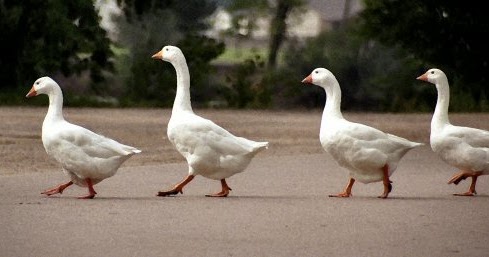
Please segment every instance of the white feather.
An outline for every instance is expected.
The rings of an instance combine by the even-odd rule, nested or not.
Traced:
[[[122,144],[114,140],[95,133],[87,129],[69,122],[65,120],[62,114],[63,97],[62,92],[59,86],[55,81],[48,77],[43,77],[36,81],[33,87],[37,94],[47,94],[50,102],[49,108],[42,127],[42,141],[47,154],[60,163],[63,169],[70,177],[74,183],[81,186],[85,186],[85,179],[90,178],[94,184],[114,175],[122,163],[134,154],[142,152],[140,150],[130,146]]]
[[[407,152],[415,147],[422,145],[421,143],[412,142],[406,139],[386,133],[375,128],[362,124],[348,121],[343,117],[340,109],[341,97],[341,89],[336,79],[332,73],[326,69],[322,68],[317,68],[311,73],[309,82],[324,88],[327,95],[327,99],[321,122],[320,137],[320,142],[323,147],[333,158],[339,165],[345,168],[349,171],[349,176],[361,182],[366,183],[382,181],[383,177],[383,172],[382,168],[387,164],[389,169],[389,177],[395,171],[400,160]]]
[[[162,49],[163,56],[163,60],[170,62],[175,68],[177,75],[177,91],[171,117],[168,124],[167,133],[169,139],[181,155],[185,157],[188,163],[190,175],[201,175],[205,177],[218,180],[227,178],[237,173],[244,171],[254,156],[261,150],[268,148],[268,142],[257,142],[241,137],[235,136],[228,131],[209,120],[199,116],[194,113],[191,107],[190,96],[190,77],[184,55],[179,48],[172,46],[167,46]]]
[[[482,172],[482,174],[489,174],[489,132],[484,130],[461,126],[452,125],[449,121],[448,117],[449,95],[449,87],[448,80],[444,72],[438,69],[430,69],[423,75],[425,80],[436,85],[438,96],[437,102],[432,119],[431,126],[430,143],[433,151],[445,162],[465,172]]]

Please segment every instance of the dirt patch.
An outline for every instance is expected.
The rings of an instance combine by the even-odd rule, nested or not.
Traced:
[[[168,140],[166,134],[167,124],[171,114],[171,109],[130,109],[64,108],[64,115],[67,120],[124,143],[140,148],[144,152],[127,160],[124,166],[139,166],[185,161],[176,151]],[[266,111],[244,110],[195,110],[196,113],[217,123],[236,135],[259,141],[270,141],[269,149],[259,154],[258,158],[267,156],[318,153],[323,153],[318,137],[322,110],[300,111]],[[0,152],[1,156],[0,175],[5,174],[32,172],[59,171],[59,165],[46,154],[42,145],[41,136],[41,126],[48,108],[14,107],[1,107],[0,112]],[[344,113],[346,119],[373,126],[387,132],[419,142],[428,143],[431,113],[415,114]],[[451,121],[455,124],[475,127],[489,130],[489,114],[451,114]]]

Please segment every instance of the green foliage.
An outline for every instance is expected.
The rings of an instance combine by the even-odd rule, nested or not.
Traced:
[[[127,18],[130,23],[143,17],[148,14],[150,14],[159,10],[166,10],[175,15],[178,22],[177,26],[179,30],[189,33],[193,33],[201,31],[207,28],[205,21],[205,18],[212,14],[216,8],[214,1],[208,0],[187,0],[183,1],[173,0],[117,0],[118,4],[123,10]]]
[[[52,76],[59,73],[68,76],[86,71],[90,71],[90,76],[96,91],[101,91],[100,85],[104,78],[104,71],[111,71],[113,67],[111,60],[112,53],[109,46],[110,42],[106,36],[106,32],[99,27],[99,17],[92,2],[81,0],[68,1],[56,0],[6,0],[0,2],[0,31],[2,31],[0,46],[4,50],[0,56],[0,79],[2,83],[0,87],[5,91],[12,91],[19,87],[25,88],[27,84],[31,85],[33,81],[39,77],[48,75]]]
[[[428,1],[422,0],[405,1],[399,0],[365,0],[366,8],[361,15],[362,19],[362,26],[361,33],[366,37],[375,39],[389,46],[398,46],[406,50],[415,57],[432,65],[426,68],[436,67],[442,69],[448,76],[453,78],[451,85],[452,92],[463,93],[465,101],[474,102],[480,101],[480,95],[483,94],[483,100],[488,98],[486,87],[489,81],[489,38],[482,36],[489,33],[489,18],[484,8],[477,4],[468,4],[462,1],[452,0],[432,0]],[[469,104],[466,109],[472,109]]]
[[[224,51],[224,44],[198,34],[206,27],[204,19],[215,10],[215,5],[210,1],[195,0],[191,1],[160,1],[130,0],[122,2],[126,16],[119,17],[118,22],[120,33],[119,42],[121,46],[129,49],[129,54],[119,56],[118,64],[126,85],[126,91],[123,98],[122,104],[127,106],[134,105],[171,107],[176,93],[175,70],[169,63],[153,60],[150,57],[166,45],[175,45],[182,49],[190,69],[191,79],[191,91],[192,99],[196,102],[203,102],[218,90],[218,85],[211,80],[211,75],[215,72],[209,62],[214,59]]]
[[[144,56],[136,56],[130,70],[131,76],[128,77],[127,84],[128,87],[124,101],[124,105],[142,105],[168,107],[172,106],[176,91],[176,74],[174,69],[169,63],[150,59],[151,53]],[[208,96],[214,94],[216,90],[213,83],[209,79],[210,75],[215,72],[210,64],[210,60],[214,59],[224,51],[224,44],[203,36],[188,35],[176,44],[186,56],[188,66],[191,72],[191,92],[192,98],[197,102],[202,102],[209,98]],[[162,46],[153,52],[157,52]]]
[[[355,109],[369,100],[362,92],[360,82],[360,69],[358,61],[360,57],[360,49],[362,45],[362,41],[357,38],[347,29],[341,29],[334,31],[324,32],[317,37],[306,41],[305,44],[291,44],[286,52],[285,62],[287,69],[291,69],[295,67],[298,71],[296,84],[288,86],[293,92],[296,91],[300,80],[310,74],[312,70],[319,67],[323,67],[331,70],[338,80],[342,88],[342,108],[346,110]],[[297,102],[304,99],[303,104],[307,107],[324,106],[324,97],[312,96],[315,95],[323,96],[324,92],[317,87],[308,87],[301,89],[303,95],[295,98],[291,98],[292,101]],[[301,93],[297,91],[296,95]]]
[[[277,71],[269,74],[274,93],[274,103],[279,107],[304,106],[308,108],[320,107],[324,106],[325,95],[322,89],[300,84],[300,80],[307,76],[314,68],[323,67],[329,69],[334,73],[342,88],[342,109],[347,110],[370,111],[405,111],[426,110],[429,103],[429,89],[418,86],[414,76],[420,71],[421,63],[409,55],[399,49],[388,48],[377,43],[366,41],[356,35],[356,22],[352,21],[348,26],[322,33],[318,37],[309,39],[304,43],[297,42],[289,44],[284,59],[284,66],[278,68]]]
[[[211,80],[211,75],[216,72],[215,68],[209,63],[225,51],[225,44],[204,36],[192,35],[188,35],[177,44],[182,50],[185,55],[191,74],[192,88],[191,86],[192,99],[198,102],[204,102],[210,100],[220,90],[218,84]]]
[[[251,32],[256,26],[255,22],[259,16],[267,16],[267,13],[272,14],[272,18],[269,31],[269,40],[267,65],[271,68],[275,68],[280,49],[286,37],[287,27],[287,17],[292,10],[297,9],[304,5],[305,1],[301,0],[281,0],[271,1],[261,0],[257,1],[242,0],[238,1],[233,1],[223,4],[232,15],[233,19],[231,33],[235,35],[239,38],[248,37],[252,34],[250,33],[244,35],[238,31],[244,29]],[[247,21],[244,23],[241,21]]]
[[[140,105],[147,106],[171,106],[172,102],[170,98],[175,89],[174,83],[171,83],[174,71],[170,64],[168,69],[162,69],[162,63],[151,59],[151,56],[162,48],[164,44],[172,44],[178,42],[183,35],[177,30],[177,19],[173,12],[169,10],[154,10],[128,22],[125,16],[120,16],[115,19],[119,31],[117,40],[120,49],[127,49],[116,56],[116,64],[119,78],[125,86],[125,90],[121,102],[122,106]]]
[[[270,103],[271,99],[270,98],[269,88],[267,88],[263,82],[265,74],[264,63],[260,56],[256,55],[253,59],[247,59],[237,66],[234,71],[227,75],[226,80],[229,84],[230,89],[226,96],[226,99],[231,107],[241,108],[256,107],[254,108],[267,107]]]
[[[288,16],[292,9],[302,5],[302,0],[278,0],[275,8],[275,13],[271,21],[270,28],[270,32],[269,53],[268,57],[267,64],[270,68],[275,68],[277,63],[277,58],[279,49],[282,45],[286,35],[287,29],[287,25],[286,21]]]
[[[224,5],[228,11],[233,12],[240,12],[244,10],[252,10],[256,11],[259,10],[263,10],[269,8],[269,1],[265,0],[241,0],[237,1],[227,1],[229,2],[224,4]]]
[[[258,70],[236,75],[235,85],[241,83],[244,88],[251,88],[251,85],[266,85],[274,106],[278,108],[285,108],[300,105],[310,108],[324,106],[324,93],[320,88],[300,85],[300,80],[309,74],[314,68],[323,67],[330,69],[336,76],[342,88],[342,106],[343,110],[408,112],[419,111],[432,111],[436,100],[436,90],[431,86],[425,85],[414,79],[427,70],[426,63],[430,63],[447,71],[452,87],[452,110],[461,111],[488,110],[487,91],[483,89],[487,82],[487,47],[481,47],[481,42],[487,45],[485,40],[475,36],[488,31],[487,18],[472,7],[456,1],[367,1],[367,8],[360,19],[355,19],[336,30],[325,32],[303,43],[290,41],[288,48],[285,52],[284,64],[273,71],[262,72]],[[253,98],[245,93],[240,106],[250,106]],[[249,82],[250,78],[255,78],[253,82]],[[380,42],[372,41],[377,38]],[[457,6],[464,6],[457,10]]]

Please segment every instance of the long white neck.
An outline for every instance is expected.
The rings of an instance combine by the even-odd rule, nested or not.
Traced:
[[[325,88],[326,96],[326,102],[323,113],[323,121],[325,117],[331,117],[343,119],[343,117],[341,111],[341,90],[339,85],[337,81],[335,81],[332,85],[324,87]]]
[[[48,121],[53,121],[62,120],[64,119],[62,111],[63,103],[63,95],[61,89],[58,87],[54,87],[49,91],[48,95],[49,99],[49,106],[48,111],[45,118],[45,122]]]
[[[440,78],[436,84],[437,92],[437,101],[434,113],[432,119],[431,126],[432,130],[448,124],[450,124],[448,116],[449,101],[450,95],[449,90],[449,86],[448,82],[446,78]]]
[[[188,111],[193,112],[191,105],[190,94],[190,77],[188,67],[185,59],[182,55],[181,57],[176,59],[175,61],[171,62],[174,67],[176,71],[177,77],[177,89],[174,103],[173,107],[172,112],[181,111]]]

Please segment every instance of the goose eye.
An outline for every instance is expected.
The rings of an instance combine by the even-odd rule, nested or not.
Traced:
[[[431,70],[431,74],[434,74],[436,72],[432,71]]]
[[[316,71],[314,72],[317,74],[320,72]]]
[[[34,84],[39,85],[40,82],[38,81]]]

